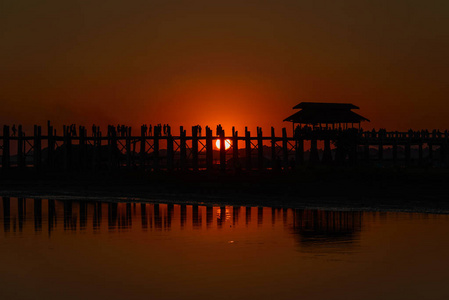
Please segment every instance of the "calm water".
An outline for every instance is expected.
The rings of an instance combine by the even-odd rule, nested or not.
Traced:
[[[221,207],[166,204],[60,201],[56,200],[4,198],[0,207],[0,299],[449,299],[449,216],[441,215],[401,213],[345,212],[281,209],[266,207]]]

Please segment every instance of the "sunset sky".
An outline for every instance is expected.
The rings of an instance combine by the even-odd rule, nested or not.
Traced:
[[[163,0],[120,1],[116,0],[60,1],[3,0],[0,5],[0,123],[45,124],[49,119],[57,126],[74,123],[81,125],[129,124],[136,127],[144,123],[167,123],[177,126],[208,125],[213,127],[220,122],[227,131],[234,124],[241,132],[246,125],[253,131],[260,125],[268,135],[270,126],[280,127],[291,125],[281,121],[294,112],[292,107],[302,101],[337,102],[353,103],[361,108],[358,112],[372,121],[362,125],[367,129],[382,127],[393,130],[430,128],[449,129],[449,4],[448,0],[310,1],[293,0],[249,1],[236,0],[218,1],[204,0],[177,1]]]

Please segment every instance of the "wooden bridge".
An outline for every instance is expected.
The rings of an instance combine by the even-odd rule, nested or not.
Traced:
[[[276,136],[274,127],[268,136],[264,136],[260,127],[254,136],[246,128],[243,136],[233,129],[231,135],[225,135],[225,131],[218,125],[215,135],[210,127],[205,127],[205,135],[201,135],[201,127],[193,125],[190,137],[181,125],[178,136],[173,135],[169,125],[141,126],[139,135],[133,135],[132,128],[125,126],[109,126],[104,136],[99,127],[93,126],[90,132],[84,127],[64,126],[60,136],[49,121],[45,133],[40,126],[35,125],[33,134],[27,136],[20,125],[16,128],[4,125],[0,138],[1,150],[1,170],[4,175],[13,170],[60,171],[86,171],[109,170],[125,168],[153,171],[160,170],[172,171],[177,170],[269,170],[274,169],[283,170],[290,169],[306,164],[389,164],[408,165],[419,164],[447,166],[449,154],[448,148],[449,132],[429,131],[388,132],[384,130],[374,131],[363,131],[356,129],[337,129],[304,127],[295,129],[290,137],[284,127],[280,136]]]

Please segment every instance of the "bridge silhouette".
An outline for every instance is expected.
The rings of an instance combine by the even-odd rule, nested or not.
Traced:
[[[42,132],[42,127],[35,125],[33,134],[27,136],[20,125],[12,133],[10,126],[5,125],[0,139],[1,155],[1,173],[5,178],[12,172],[19,175],[31,169],[40,173],[48,171],[83,171],[94,172],[100,170],[139,169],[147,171],[204,170],[287,170],[304,165],[311,164],[335,165],[356,164],[438,165],[447,166],[449,155],[448,147],[449,135],[448,131],[427,130],[402,132],[381,130],[364,131],[356,128],[296,127],[289,136],[286,128],[282,128],[281,135],[276,135],[273,126],[269,135],[264,135],[260,126],[254,136],[246,127],[243,136],[233,128],[231,135],[226,135],[224,130],[218,125],[215,134],[210,127],[205,127],[205,135],[201,135],[201,126],[193,126],[189,136],[182,125],[178,135],[173,135],[170,125],[141,126],[139,135],[134,135],[131,126],[109,126],[105,135],[99,127],[93,126],[90,132],[83,126],[64,126],[60,135],[48,121],[45,136]]]

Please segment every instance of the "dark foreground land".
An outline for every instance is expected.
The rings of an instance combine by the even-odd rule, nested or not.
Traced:
[[[355,167],[333,168],[314,167],[298,169],[294,171],[280,172],[271,171],[257,172],[226,173],[201,171],[197,172],[154,173],[145,173],[137,171],[104,172],[95,174],[78,173],[74,174],[54,173],[39,177],[31,171],[25,176],[14,178],[14,174],[10,174],[8,179],[2,178],[0,182],[0,195],[5,196],[53,198],[97,199],[127,201],[168,201],[176,203],[195,203],[225,205],[240,205],[354,210],[408,211],[441,213],[449,213],[449,170],[444,168],[359,168]]]

